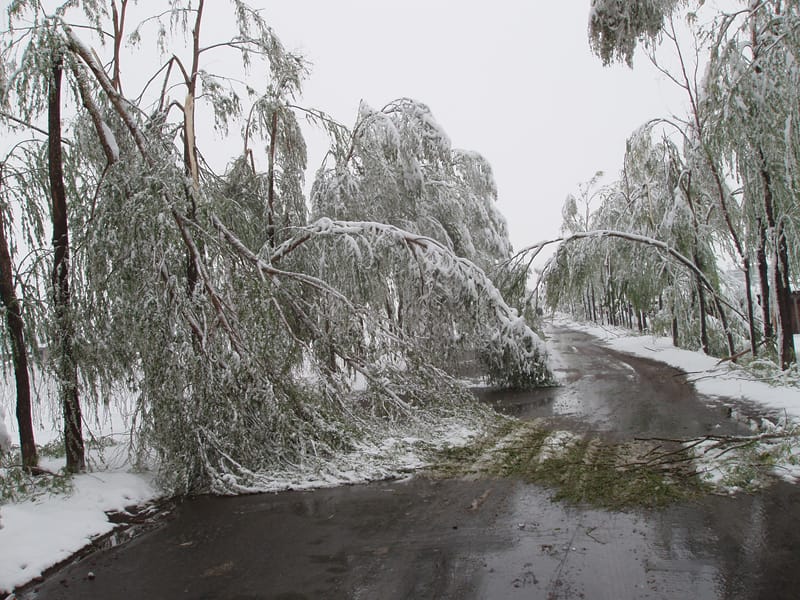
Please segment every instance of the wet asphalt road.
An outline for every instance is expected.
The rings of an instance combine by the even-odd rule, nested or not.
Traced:
[[[609,512],[551,502],[549,490],[512,480],[430,480],[419,477],[408,480],[323,490],[227,498],[202,497],[183,502],[163,525],[125,544],[89,556],[26,591],[22,598],[59,599],[161,599],[301,599],[306,598],[419,599],[625,599],[800,598],[800,487],[781,483],[757,494],[707,498],[655,511]],[[557,426],[626,438],[633,435],[685,437],[707,433],[742,433],[742,423],[728,417],[729,406],[720,400],[698,399],[674,369],[600,348],[587,335],[558,329],[553,340],[564,358],[565,387],[523,394],[483,393],[485,399],[522,418],[548,418]]]

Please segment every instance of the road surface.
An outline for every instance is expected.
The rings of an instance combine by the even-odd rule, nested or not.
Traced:
[[[417,477],[405,480],[306,492],[290,492],[234,498],[202,497],[184,501],[161,526],[122,545],[92,554],[23,592],[22,599],[289,599],[612,599],[800,598],[800,488],[780,482],[762,492],[731,497],[712,496],[662,509],[613,512],[552,502],[550,490],[511,479],[441,480]],[[525,393],[483,392],[485,399],[522,418],[547,418],[557,426],[623,438],[635,435],[685,437],[711,432],[740,433],[743,428],[723,402],[699,398],[675,369],[601,348],[589,335],[564,329],[553,331],[567,383],[562,388]]]

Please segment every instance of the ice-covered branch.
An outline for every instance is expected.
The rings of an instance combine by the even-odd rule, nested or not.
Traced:
[[[116,163],[120,159],[119,147],[111,130],[105,122],[102,117],[100,109],[94,100],[87,79],[86,74],[80,65],[73,63],[72,70],[76,80],[83,105],[89,113],[109,165]]]
[[[514,308],[509,306],[499,291],[483,270],[470,261],[456,255],[449,249],[437,241],[384,223],[364,221],[335,221],[324,217],[307,226],[299,229],[298,233],[276,249],[274,256],[281,257],[315,238],[347,236],[357,236],[375,242],[385,241],[410,250],[428,280],[438,286],[446,282],[476,301],[488,306],[494,317],[494,322],[480,323],[485,328],[484,351],[491,355],[488,361],[497,360],[496,366],[501,366],[519,376],[518,382],[525,380],[539,384],[548,382],[551,378],[546,365],[546,346],[539,336],[532,330]]]

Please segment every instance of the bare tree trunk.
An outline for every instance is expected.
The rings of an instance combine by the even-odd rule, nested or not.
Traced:
[[[700,336],[701,346],[703,353],[708,355],[710,352],[707,325],[706,306],[705,293],[701,282],[697,280],[698,306],[700,321]]]
[[[51,197],[51,212],[53,232],[54,261],[52,275],[52,281],[56,322],[56,333],[59,391],[63,413],[67,471],[75,473],[85,469],[85,452],[82,434],[82,419],[78,393],[78,379],[73,347],[74,329],[70,312],[71,300],[69,283],[70,273],[70,251],[67,213],[66,192],[64,184],[60,110],[63,61],[61,55],[56,55],[54,62],[48,100],[48,167]]]
[[[763,205],[768,227],[774,241],[774,259],[775,263],[774,276],[771,282],[775,294],[777,318],[779,363],[783,369],[787,369],[796,361],[790,312],[791,304],[791,295],[788,250],[783,223],[776,220],[772,183],[772,174],[762,146],[758,144],[757,148],[763,191]],[[761,33],[756,24],[756,19],[751,19],[751,36],[754,70],[756,74],[762,75],[762,69],[758,60],[761,52]],[[755,1],[751,0],[750,11],[756,11],[760,5]],[[776,4],[775,15],[782,13],[781,2]]]
[[[38,466],[38,457],[32,422],[29,372],[28,367],[28,355],[25,342],[24,329],[20,303],[16,295],[13,277],[13,269],[6,232],[5,216],[0,212],[0,294],[6,313],[6,322],[10,339],[16,387],[16,416],[18,425],[23,468],[30,470]],[[0,165],[0,185],[2,185],[2,165]]]
[[[757,338],[757,334],[755,328],[754,306],[752,292],[752,278],[750,261],[749,257],[745,257],[743,265],[745,276],[746,296],[749,333],[752,357],[756,358],[758,345]]]
[[[679,338],[678,321],[677,317],[673,315],[672,322],[672,332],[673,346],[678,347],[679,345]]]
[[[184,167],[191,184],[187,194],[188,198],[187,216],[190,221],[194,221],[197,213],[197,201],[200,189],[198,157],[196,143],[196,126],[195,104],[197,89],[197,78],[199,73],[200,41],[200,29],[202,21],[204,5],[204,0],[200,0],[197,8],[196,20],[192,31],[193,49],[191,72],[184,74],[187,88],[187,93],[183,108],[184,120],[183,140],[184,144]],[[188,295],[193,297],[198,287],[200,266],[196,263],[197,257],[187,248],[186,262]]]
[[[789,267],[788,249],[784,226],[780,224],[777,231],[777,266],[775,270],[775,280],[780,320],[779,324],[780,330],[780,336],[779,361],[782,369],[787,369],[797,360],[793,340],[793,333],[791,314],[792,304]]]
[[[113,71],[112,83],[115,90],[120,93],[122,92],[121,84],[120,61],[121,48],[123,40],[123,34],[125,27],[126,12],[128,0],[121,0],[121,6],[119,10],[116,1],[112,0],[112,18],[114,30],[114,48]]]

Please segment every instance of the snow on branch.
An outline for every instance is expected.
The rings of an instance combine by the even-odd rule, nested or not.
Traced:
[[[323,218],[307,226],[300,228],[297,234],[285,242],[274,251],[271,261],[275,262],[314,238],[334,236],[358,236],[376,241],[387,241],[408,249],[420,265],[428,279],[438,285],[448,282],[477,301],[486,303],[495,318],[495,322],[482,324],[491,331],[484,342],[484,351],[496,357],[502,357],[503,368],[520,374],[521,378],[541,384],[548,382],[550,377],[545,358],[547,353],[545,343],[527,324],[514,308],[509,306],[499,291],[483,270],[470,261],[460,257],[436,240],[404,230],[389,224],[366,221],[339,221]]]
[[[723,298],[719,297],[713,285],[702,270],[691,260],[664,242],[657,239],[642,235],[623,231],[611,230],[592,230],[572,233],[568,236],[543,241],[523,249],[514,256],[510,261],[519,261],[529,254],[538,255],[546,246],[554,244],[564,244],[587,239],[593,239],[616,238],[639,244],[643,244],[657,249],[665,253],[694,273],[702,284],[714,297],[740,315],[740,309],[730,303]],[[544,279],[550,265],[554,263],[555,256],[550,258],[544,270],[545,274]]]
[[[68,48],[82,60],[90,70],[130,132],[141,154],[149,161],[150,157],[144,135],[140,130],[135,119],[129,110],[126,101],[116,89],[96,57],[95,53],[88,47],[82,41],[67,24],[62,24],[66,36]]]

